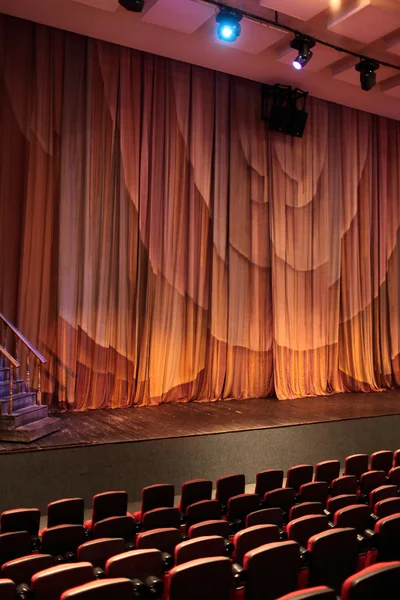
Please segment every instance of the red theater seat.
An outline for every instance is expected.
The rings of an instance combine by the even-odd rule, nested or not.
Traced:
[[[257,510],[260,506],[260,497],[256,494],[241,494],[230,498],[228,502],[227,519],[230,522],[235,523],[239,528],[245,526],[245,522],[247,515]]]
[[[400,466],[399,466],[392,468],[389,472],[389,480],[391,484],[396,485],[400,490]]]
[[[279,508],[285,513],[289,513],[291,507],[295,504],[296,498],[296,491],[292,488],[287,487],[271,491],[266,493],[264,497],[264,504],[266,508]]]
[[[362,504],[346,507],[337,511],[334,516],[334,524],[340,528],[346,528],[351,527],[355,529],[359,535],[363,535],[366,529],[368,529],[370,522],[370,512],[368,506]]]
[[[283,528],[283,523],[282,510],[279,508],[267,508],[265,509],[261,509],[247,515],[246,520],[246,527],[257,525],[273,524],[278,526],[279,528]]]
[[[368,498],[371,491],[379,487],[383,486],[387,484],[387,480],[386,475],[384,471],[369,471],[361,475],[360,482],[360,492],[363,497]]]
[[[379,502],[374,505],[374,514],[380,519],[387,516],[393,515],[400,512],[400,497],[396,498],[390,498],[383,500]]]
[[[236,563],[243,564],[244,557],[247,552],[266,544],[280,541],[279,540],[279,527],[275,525],[257,525],[243,530],[235,534],[233,544],[234,542],[234,560]]]
[[[375,452],[371,455],[370,462],[370,469],[380,471],[378,470],[383,470],[387,475],[392,467],[393,463],[393,452],[389,450],[384,450]]]
[[[394,498],[398,497],[398,490],[397,486],[393,485],[383,485],[371,491],[369,495],[369,504],[371,512],[373,512],[375,504],[385,499]]]
[[[396,514],[380,519],[375,525],[375,532],[378,533],[377,546],[378,550],[377,555],[377,562],[394,561],[400,561],[400,514]]]
[[[181,532],[177,529],[171,528],[162,528],[153,530],[139,534],[136,539],[136,547],[139,549],[148,549],[155,548],[161,551],[173,555],[176,547],[182,540]]]
[[[34,595],[35,600],[58,600],[63,592],[74,587],[90,582],[94,579],[92,564],[85,562],[80,563],[66,564],[52,567],[35,574],[32,578],[30,587]]]
[[[174,555],[175,561],[175,565],[183,564],[183,563],[202,558],[222,556],[226,556],[225,545],[225,540],[219,536],[205,536],[192,539],[182,542],[176,546]]]
[[[71,589],[63,593],[60,600],[133,600],[133,586],[132,581],[126,578],[117,578],[115,579],[107,579],[91,582]]]
[[[60,525],[70,524],[83,525],[84,519],[84,502],[82,498],[65,498],[50,503],[47,507],[47,528],[48,528]]]
[[[103,493],[97,494],[93,497],[92,506],[92,518],[85,522],[85,528],[91,529],[97,521],[101,521],[109,517],[118,516],[125,516],[127,513],[128,495],[126,491],[108,491]]]
[[[217,520],[221,518],[221,507],[220,503],[216,500],[205,500],[194,503],[188,506],[186,510],[186,520],[187,528],[197,523],[212,520]]]
[[[132,579],[139,579],[144,583],[149,576],[154,576],[161,579],[163,576],[163,561],[161,551],[154,549],[137,549],[109,558],[106,563],[105,571],[108,577],[114,578],[125,577]]]
[[[14,582],[8,579],[0,579],[0,596],[1,600],[15,600],[16,596],[16,588]]]
[[[121,538],[112,539],[108,538],[103,539],[98,539],[89,541],[79,546],[77,553],[77,559],[81,562],[90,562],[94,567],[98,567],[104,569],[107,560],[113,556],[124,553],[126,550],[126,546],[125,541]]]
[[[388,562],[371,566],[358,573],[348,578],[343,584],[341,596],[342,600],[398,600],[400,587],[400,562]]]
[[[290,509],[289,516],[289,521],[291,521],[305,516],[312,515],[320,515],[324,514],[324,505],[320,502],[306,502],[294,506]]]
[[[339,593],[343,582],[356,571],[358,558],[357,532],[351,528],[345,529],[334,529],[320,533],[310,538],[308,544],[308,550],[311,554],[310,561],[309,582],[309,586],[327,585]]]
[[[307,483],[312,482],[313,476],[313,467],[314,466],[310,465],[303,464],[294,466],[288,469],[287,473],[286,488],[292,488],[298,493],[301,486]]]
[[[160,508],[169,508],[174,506],[174,486],[170,484],[157,484],[148,486],[142,489],[142,498],[141,509],[133,514],[134,518],[140,521],[142,521],[144,515],[150,511]]]
[[[123,538],[127,542],[131,542],[135,539],[137,521],[130,515],[124,515],[126,516],[110,517],[96,522],[93,527],[93,536],[95,539],[104,538]]]
[[[329,486],[333,480],[339,477],[340,473],[340,460],[327,460],[329,461],[324,461],[317,464],[315,470],[314,481],[322,482],[326,482]]]
[[[354,475],[345,475],[332,481],[331,486],[331,496],[348,495],[353,495],[357,494],[357,477]]]
[[[355,494],[344,494],[346,495],[341,495],[329,498],[326,504],[326,509],[332,516],[339,510],[348,506],[355,505],[359,503],[359,496]]]
[[[245,587],[245,600],[274,600],[280,596],[293,591],[297,588],[298,579],[300,568],[300,547],[296,542],[290,541],[273,543],[262,546],[247,553],[244,558],[244,567],[246,572]]]
[[[2,567],[0,576],[13,581],[17,585],[24,583],[29,584],[33,575],[41,571],[54,566],[54,557],[47,554],[38,554],[34,555],[26,556],[5,563]]]
[[[398,466],[400,466],[400,449],[399,449],[395,451],[393,455],[393,466],[394,468]]]
[[[237,496],[245,493],[245,475],[241,474],[233,475],[231,474],[218,478],[216,482],[216,500],[218,500],[223,507],[227,507],[230,498]]]
[[[266,493],[275,489],[281,488],[283,485],[283,470],[275,469],[260,471],[256,475],[256,480],[255,493],[259,495],[262,499]]]
[[[230,600],[231,590],[233,580],[230,561],[227,557],[216,557],[191,561],[178,566],[171,570],[169,581],[169,589],[166,597],[169,600]]]
[[[26,531],[17,532],[5,533],[0,535],[0,566],[7,562],[14,559],[31,554],[32,550],[31,539],[29,533]]]
[[[281,597],[279,600],[337,600],[336,593],[331,589],[325,586],[320,586],[302,590],[296,591]]]
[[[27,509],[23,508],[21,509],[17,509],[5,511],[0,515],[0,528],[2,534],[12,532],[27,531],[31,537],[38,536],[40,519],[40,511],[37,509]]]
[[[329,491],[329,487],[327,482],[312,482],[305,484],[301,485],[299,489],[299,500],[301,503],[308,502],[320,502],[325,505],[328,495]]]
[[[47,529],[43,532],[41,549],[43,553],[50,554],[54,556],[59,555],[64,555],[70,552],[76,554],[79,546],[87,540],[85,528],[81,525],[62,525]]]
[[[313,536],[328,529],[329,525],[328,517],[324,515],[310,515],[308,516],[304,516],[289,522],[287,526],[286,531],[289,540],[295,541],[303,547],[307,548],[308,540]]]
[[[190,527],[188,531],[188,535],[189,539],[206,536],[220,536],[227,540],[231,533],[229,523],[225,520],[211,520],[196,524]]]
[[[143,517],[142,527],[143,531],[148,531],[153,529],[168,528],[179,528],[181,523],[181,515],[178,508],[168,507],[170,508],[162,508],[154,509],[144,514]]]
[[[180,506],[179,507],[182,514],[185,514],[188,507],[193,504],[205,500],[211,500],[212,492],[212,481],[204,479],[196,479],[194,480],[188,481],[183,484],[181,490]]]
[[[361,476],[364,472],[368,471],[368,454],[355,454],[347,457],[345,461],[344,475],[354,475],[359,482]]]

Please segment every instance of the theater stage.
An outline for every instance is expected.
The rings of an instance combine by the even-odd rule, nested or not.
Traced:
[[[133,502],[139,501],[141,488],[154,482],[167,481],[179,486],[184,480],[196,477],[207,477],[214,480],[220,475],[230,472],[244,472],[248,483],[254,482],[257,470],[269,468],[286,468],[298,462],[316,463],[320,460],[338,458],[343,461],[346,455],[357,452],[371,452],[378,449],[400,447],[400,390],[369,394],[349,394],[281,401],[270,399],[223,401],[212,403],[171,404],[148,407],[68,413],[61,414],[61,431],[30,444],[0,443],[0,470],[3,482],[12,481],[12,486],[2,485],[0,509],[26,505],[45,507],[48,500],[64,496],[83,496],[87,502],[94,493],[108,489],[126,488]]]

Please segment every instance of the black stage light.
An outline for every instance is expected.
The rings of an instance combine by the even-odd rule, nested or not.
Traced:
[[[239,36],[241,31],[241,27],[240,22],[243,16],[241,11],[231,8],[227,7],[223,7],[217,15],[216,17],[216,21],[218,24],[218,37],[222,40],[228,42],[232,42],[236,41]]]
[[[294,69],[300,70],[310,61],[313,55],[311,50],[315,45],[315,41],[313,38],[306,36],[302,34],[296,34],[295,38],[290,42],[290,47],[298,51],[298,55],[296,59],[292,62]]]
[[[376,71],[379,67],[379,63],[372,59],[361,58],[360,62],[356,64],[355,68],[360,74],[360,81],[362,90],[366,91],[370,91],[376,84]]]
[[[133,12],[140,12],[143,10],[144,6],[145,0],[119,0],[119,4],[125,8],[127,10]]]

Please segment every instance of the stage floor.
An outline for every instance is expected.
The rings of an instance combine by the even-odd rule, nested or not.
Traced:
[[[207,435],[257,430],[376,417],[400,414],[400,389],[378,393],[362,394],[339,394],[327,397],[318,397],[281,401],[274,399],[260,399],[221,401],[210,403],[170,404],[148,407],[63,413],[59,415],[61,419],[61,431],[30,444],[8,443],[0,443],[0,454],[5,454],[62,448],[72,448]]]

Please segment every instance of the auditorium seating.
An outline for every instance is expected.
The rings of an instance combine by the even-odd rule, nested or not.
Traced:
[[[123,516],[127,514],[128,495],[126,491],[108,491],[96,495],[93,497],[92,510],[92,515],[91,519],[85,522],[85,528],[90,529],[99,521],[101,521],[109,517],[119,516]]]
[[[363,535],[368,528],[370,523],[370,512],[368,506],[361,504],[360,505],[350,506],[344,508],[337,511],[334,516],[334,523],[337,527],[342,528],[351,527],[355,529],[359,535]]]
[[[141,522],[146,513],[155,509],[161,508],[174,507],[174,486],[170,484],[153,484],[142,489],[142,496],[141,509],[133,514],[134,518]]]
[[[77,553],[77,560],[80,562],[90,562],[94,567],[98,567],[104,570],[107,560],[113,556],[124,553],[126,550],[126,546],[125,541],[121,538],[107,538],[103,539],[97,539],[86,542],[79,546]]]
[[[136,520],[130,515],[109,517],[95,523],[93,527],[93,536],[95,539],[104,538],[122,538],[127,542],[132,542],[134,539],[136,531]]]
[[[265,508],[280,508],[284,514],[288,514],[291,508],[296,502],[296,492],[293,488],[287,487],[271,491],[266,493],[264,497],[264,504]]]
[[[28,531],[21,531],[19,532],[15,532],[0,534],[0,566],[9,561],[24,556],[29,555],[32,551],[32,543]]]
[[[381,500],[374,505],[373,511],[378,519],[398,513],[400,513],[400,497],[396,498],[389,498],[385,500]]]
[[[142,527],[143,531],[162,528],[179,528],[181,523],[181,514],[178,508],[170,507],[159,508],[148,511],[143,515],[142,522]]]
[[[395,498],[399,496],[397,486],[393,485],[385,485],[378,487],[371,491],[369,495],[369,506],[372,513],[374,510],[374,506],[379,502],[391,498]]]
[[[243,564],[244,557],[247,552],[263,545],[279,541],[279,528],[275,525],[257,525],[245,529],[235,534],[233,543],[234,545],[234,561],[240,564]]]
[[[283,525],[283,519],[282,510],[277,507],[269,508],[261,509],[249,514],[246,518],[246,527],[254,526],[255,525],[272,524],[276,525],[281,529]]]
[[[389,472],[389,481],[390,483],[396,485],[400,490],[400,466],[397,466],[392,468]]]
[[[357,494],[357,477],[354,475],[344,475],[332,481],[331,486],[331,496],[348,495],[353,495]]]
[[[369,459],[367,454],[355,454],[348,456],[345,460],[344,475],[354,475],[357,479],[358,482],[362,474],[368,470],[368,466]]]
[[[361,572],[349,577],[343,584],[341,595],[341,600],[396,600],[399,598],[400,582],[400,562],[384,562],[367,568]]]
[[[35,508],[31,509],[17,509],[4,511],[0,517],[0,527],[1,533],[6,533],[22,531],[27,531],[31,537],[38,537],[40,520],[40,511]]]
[[[294,490],[298,493],[301,486],[312,481],[313,475],[314,470],[312,465],[302,464],[304,465],[297,465],[289,468],[287,472],[286,487],[295,489]]]
[[[186,524],[188,528],[192,525],[209,520],[216,520],[221,518],[221,507],[220,503],[216,500],[202,500],[189,505],[186,510]]]
[[[203,558],[218,556],[226,556],[224,539],[220,536],[203,536],[201,537],[197,537],[180,543],[175,547],[174,559],[175,565],[184,564],[182,563]]]
[[[43,532],[41,549],[43,553],[55,556],[64,556],[68,553],[72,553],[75,557],[79,546],[87,540],[86,529],[81,525],[60,525],[55,527],[49,528]]]
[[[331,589],[325,586],[319,586],[303,590],[293,592],[279,598],[279,600],[336,600],[337,598],[336,593]]]
[[[168,600],[230,600],[232,583],[232,573],[230,560],[226,557],[214,557],[191,561],[177,566],[171,570],[168,585],[167,596]]]
[[[223,510],[226,510],[228,505],[229,499],[240,494],[244,494],[245,490],[245,476],[242,474],[233,475],[235,474],[231,474],[221,477],[219,477],[216,482],[216,500],[218,500],[223,508]]]
[[[162,528],[140,533],[136,539],[136,547],[139,549],[147,549],[156,548],[156,549],[173,555],[176,547],[183,539],[179,530],[174,528]]]
[[[132,581],[126,578],[115,578],[92,582],[73,588],[63,593],[60,600],[133,600],[133,585]]]
[[[329,490],[329,486],[327,482],[319,481],[321,482],[312,482],[301,485],[299,489],[299,502],[320,502],[325,504],[328,496]]]
[[[228,503],[226,519],[230,522],[234,524],[236,529],[239,529],[245,525],[247,515],[257,510],[260,506],[260,497],[256,494],[239,494],[241,495],[234,496],[229,499]]]
[[[205,500],[211,500],[213,484],[211,480],[201,479],[196,479],[183,483],[181,489],[181,493],[179,509],[184,516],[188,507],[192,504]]]
[[[346,494],[332,497],[328,499],[326,505],[326,509],[331,516],[332,516],[339,510],[348,506],[354,505],[359,503],[359,498],[357,494]]]
[[[1,600],[15,600],[16,594],[16,590],[15,585],[11,580],[7,579],[0,579],[0,596]]]
[[[47,528],[53,527],[59,525],[74,524],[83,525],[84,521],[84,502],[82,498],[67,498],[58,500],[48,503],[47,510]]]
[[[190,527],[188,531],[188,535],[189,539],[204,536],[217,535],[222,537],[227,540],[231,533],[229,522],[225,520],[211,520],[200,523],[194,525]]]
[[[393,467],[395,467],[400,466],[400,449],[399,449],[395,451],[393,455]]]
[[[289,516],[289,521],[305,516],[310,515],[316,515],[324,513],[324,504],[320,502],[304,502],[294,506],[290,509]]]
[[[387,480],[385,472],[381,470],[382,471],[371,471],[363,473],[360,478],[360,488],[361,496],[367,498],[372,491],[377,488],[386,484]]]
[[[324,531],[329,528],[329,523],[327,515],[309,515],[307,516],[301,517],[289,522],[287,526],[286,531],[289,540],[295,541],[303,547],[306,548],[309,539],[316,534]]]
[[[163,561],[162,552],[156,549],[136,549],[109,558],[106,563],[105,570],[108,577],[126,577],[132,579],[139,579],[142,583],[146,581],[148,577],[153,576],[162,579],[163,575]]]
[[[275,489],[283,487],[283,470],[277,469],[271,469],[258,472],[256,475],[255,493],[258,494],[260,498],[263,498],[266,493]]]
[[[61,594],[71,588],[93,581],[94,578],[92,565],[86,561],[81,563],[58,565],[39,572],[33,575],[30,586],[36,600],[59,600]]]
[[[343,582],[351,575],[356,572],[358,560],[357,534],[355,530],[351,528],[339,528],[319,533],[309,539],[307,548],[310,554],[309,580],[308,583],[310,587],[314,586],[323,585],[330,587],[339,593]]]
[[[314,481],[321,482],[326,482],[329,486],[333,480],[339,477],[340,473],[340,460],[329,460],[327,461],[323,461],[317,464],[315,470]]]
[[[375,559],[379,562],[392,561],[400,561],[400,514],[395,514],[381,519],[376,523],[374,529],[377,534],[377,554]]]
[[[1,569],[0,577],[12,580],[17,586],[24,583],[29,584],[34,574],[54,566],[54,557],[48,554],[32,554],[34,555],[25,556],[8,562],[3,565]]]
[[[372,453],[370,459],[370,469],[380,471],[378,470],[383,470],[387,475],[391,469],[393,464],[393,452],[388,450],[382,450]]]

